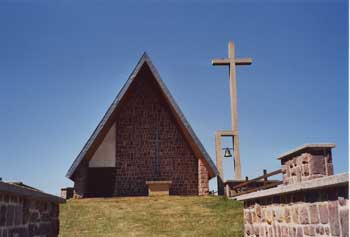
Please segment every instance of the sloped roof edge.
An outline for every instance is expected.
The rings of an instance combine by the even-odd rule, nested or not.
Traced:
[[[66,175],[67,178],[71,178],[76,169],[84,158],[87,152],[97,136],[100,132],[111,115],[116,108],[123,97],[144,63],[147,63],[150,69],[162,90],[182,122],[205,159],[212,170],[215,176],[218,175],[218,171],[215,165],[211,159],[209,155],[195,133],[177,104],[165,84],[162,80],[158,72],[147,53],[144,53],[133,70],[128,79],[118,94],[98,125],[71,166],[68,171]]]

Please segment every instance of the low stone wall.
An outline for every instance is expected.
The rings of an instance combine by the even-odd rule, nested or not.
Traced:
[[[292,193],[280,194],[248,200],[244,201],[244,212],[245,236],[283,237],[294,236],[298,237],[305,236],[349,236],[348,222],[349,214],[348,185],[343,185],[337,187],[323,188],[312,190],[297,191]]]
[[[278,187],[246,194],[235,198],[244,202],[244,232],[246,237],[292,237],[315,236],[341,236],[345,237],[349,236],[349,193],[348,195],[349,174],[329,175],[333,173],[329,145],[326,148],[318,146],[308,146],[295,150],[281,158],[282,167],[286,170],[283,175],[286,182]],[[308,168],[310,172],[306,175],[302,175],[302,170]],[[323,155],[314,155],[321,150]]]
[[[2,182],[0,182],[0,237],[10,237],[45,236],[49,237],[58,236],[59,230],[59,203],[63,203],[64,200],[55,196],[43,193],[38,190],[28,188]]]

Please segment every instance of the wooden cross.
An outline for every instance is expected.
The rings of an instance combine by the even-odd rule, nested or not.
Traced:
[[[159,141],[160,143],[159,136],[159,127],[157,122],[157,124],[155,138],[154,140],[150,140],[150,141],[155,142],[155,159],[156,157],[155,162],[155,175],[157,179],[160,177],[160,169],[159,152]]]
[[[238,125],[237,103],[236,80],[236,65],[249,65],[253,62],[251,58],[242,58],[240,59],[235,57],[234,43],[231,40],[228,45],[228,58],[218,59],[212,59],[212,65],[217,66],[229,66],[230,91],[231,103],[232,127],[233,132],[238,135],[233,135],[234,149],[234,163],[235,179],[241,179],[241,174],[240,155],[239,148]]]

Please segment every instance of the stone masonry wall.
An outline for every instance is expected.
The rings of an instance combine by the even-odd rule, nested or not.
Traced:
[[[145,182],[158,180],[165,181],[172,181],[170,188],[170,195],[199,195],[199,183],[201,183],[198,167],[198,159],[195,155],[183,134],[170,108],[160,90],[148,66],[143,65],[139,73],[130,87],[128,96],[122,103],[118,112],[116,120],[116,171],[115,196],[141,196],[149,194]],[[159,165],[157,165],[157,154],[158,156]]]
[[[344,186],[342,187],[307,191],[269,197],[246,201],[244,205],[244,228],[246,237],[292,237],[315,236],[349,236],[349,212],[348,187]]]
[[[59,221],[58,217],[59,213],[59,208],[57,203],[46,201],[42,201],[31,199],[27,197],[22,197],[12,194],[4,193],[0,192],[0,237],[29,237],[33,236],[50,237],[58,236],[59,230]]]

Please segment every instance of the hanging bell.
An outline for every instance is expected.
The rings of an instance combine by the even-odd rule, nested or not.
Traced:
[[[230,150],[230,148],[225,148],[224,157],[227,158],[232,157]]]

